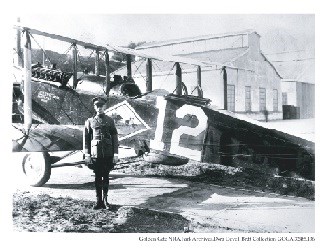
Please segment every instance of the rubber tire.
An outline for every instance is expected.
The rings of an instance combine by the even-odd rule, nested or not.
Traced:
[[[23,171],[27,178],[28,183],[32,186],[37,187],[43,186],[50,178],[51,172],[50,155],[46,152],[34,152],[28,154],[24,156],[22,164]]]

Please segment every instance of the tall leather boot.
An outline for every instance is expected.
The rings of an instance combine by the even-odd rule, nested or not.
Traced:
[[[110,204],[109,204],[107,199],[108,195],[108,186],[105,185],[103,188],[103,203],[106,209],[109,209],[110,208]]]
[[[100,185],[100,187],[98,186],[97,185],[96,190],[97,200],[96,205],[92,208],[96,210],[97,209],[99,209],[106,208],[103,202],[102,197],[102,189]]]

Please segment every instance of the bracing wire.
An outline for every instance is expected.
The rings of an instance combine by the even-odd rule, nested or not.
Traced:
[[[164,83],[167,81],[168,77],[168,76],[173,75],[173,72],[175,65],[174,63],[173,65],[169,72],[166,76],[166,77],[162,83],[161,82],[160,89],[161,89]]]
[[[153,66],[154,64],[158,69],[160,72],[161,70],[161,69],[155,61],[156,60],[151,61],[153,62]],[[154,65],[153,67],[155,69]]]
[[[23,60],[22,53],[19,53],[16,48],[13,48],[13,49],[18,56],[19,56],[21,60]]]
[[[147,81],[139,69],[140,67],[145,61],[143,61],[139,64],[138,68],[134,62],[134,66],[135,66],[137,72],[139,72],[139,73],[146,83],[146,81]]]
[[[41,50],[49,61],[51,64],[51,61],[49,57],[45,51],[40,45],[31,33],[30,35]],[[64,111],[65,114],[69,119],[72,123],[73,125],[74,123],[70,116],[61,108],[61,111]],[[50,90],[45,87],[45,89],[49,94],[50,92]],[[38,125],[32,128],[33,129],[37,128],[39,124],[36,124]],[[57,104],[58,104],[57,100],[55,99],[54,99]]]
[[[46,52],[40,45],[31,33],[30,35],[33,39],[44,54],[46,58],[46,60],[47,58],[52,65],[52,63],[50,59]]]
[[[73,46],[73,44],[69,44],[71,45],[65,50],[66,51],[62,54],[67,55],[72,48]],[[60,61],[59,60],[58,65],[59,65],[63,64],[67,59],[64,59]]]

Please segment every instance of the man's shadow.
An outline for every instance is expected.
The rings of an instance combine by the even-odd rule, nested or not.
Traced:
[[[86,182],[88,183],[84,183],[78,184],[79,183],[69,184],[45,184],[43,187],[54,189],[62,189],[81,190],[93,190],[95,189],[95,185],[94,182]],[[111,184],[110,182],[109,186],[109,190],[121,189],[125,189],[127,188],[122,185],[124,184]]]
[[[95,190],[95,185],[93,180],[92,182],[76,183],[70,183],[64,184],[62,183],[58,184],[54,183],[42,185],[46,188],[57,189],[62,189],[81,190]],[[122,189],[126,189],[128,188],[124,186],[129,186],[129,184],[116,184],[112,182],[113,180],[121,178],[130,177],[139,178],[143,178],[143,176],[129,175],[123,175],[113,174],[115,175],[110,174],[109,177],[109,190]],[[94,177],[94,173],[90,176]],[[137,184],[132,184],[135,185],[139,185]]]

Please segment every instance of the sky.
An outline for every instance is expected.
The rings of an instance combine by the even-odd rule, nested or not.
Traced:
[[[131,42],[152,41],[161,41],[180,38],[212,34],[228,33],[242,31],[248,29],[255,29],[261,36],[261,41],[262,49],[269,53],[287,50],[303,49],[314,50],[314,41],[315,29],[314,22],[316,17],[312,14],[72,14],[68,15],[34,14],[27,13],[20,15],[21,25],[26,26],[48,32],[57,34],[100,45],[111,44],[123,46],[127,45]],[[55,41],[44,40],[43,38],[37,42],[47,49],[56,48],[56,50],[66,49],[67,45],[54,45]],[[287,47],[271,43],[272,37],[278,36],[286,40]]]

